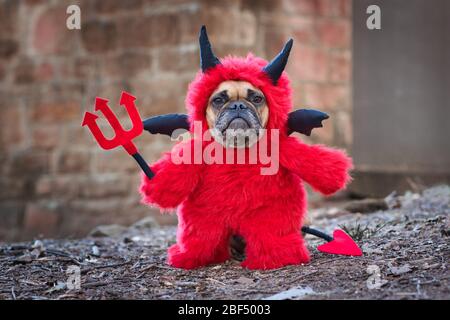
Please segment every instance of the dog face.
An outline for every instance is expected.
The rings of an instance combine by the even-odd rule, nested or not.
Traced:
[[[245,81],[224,81],[218,87],[210,96],[206,112],[206,117],[209,128],[212,129],[212,134],[215,140],[227,147],[248,147],[252,145],[257,141],[260,134],[260,130],[266,127],[269,115],[269,111],[264,94],[250,83]]]

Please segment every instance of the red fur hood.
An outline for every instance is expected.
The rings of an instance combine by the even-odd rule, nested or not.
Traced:
[[[249,53],[246,58],[234,57],[228,57],[221,59],[221,63],[210,69],[205,72],[199,71],[194,80],[190,83],[186,99],[186,104],[188,111],[192,131],[193,127],[193,121],[202,121],[203,130],[207,130],[206,115],[206,109],[210,95],[223,81],[232,80],[237,80],[246,81],[258,88],[264,93],[269,109],[269,118],[267,126],[268,129],[280,129],[281,132],[286,132],[287,118],[292,105],[290,82],[285,71],[278,80],[276,86],[262,69],[268,62]]]

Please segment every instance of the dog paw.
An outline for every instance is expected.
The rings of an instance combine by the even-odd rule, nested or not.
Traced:
[[[179,245],[177,244],[173,244],[168,250],[168,264],[176,268],[189,269],[194,269],[202,266],[204,265],[190,253],[181,251]]]
[[[181,251],[179,244],[173,244],[168,250],[168,264],[172,266],[177,268],[188,269],[193,269],[205,266],[211,264],[215,264],[224,262],[230,258],[227,248],[225,248],[209,252],[208,250],[196,251]]]

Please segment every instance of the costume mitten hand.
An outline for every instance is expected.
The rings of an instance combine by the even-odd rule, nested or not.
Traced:
[[[320,145],[309,145],[302,143],[293,137],[289,137],[281,144],[282,150],[280,160],[283,166],[296,173],[316,190],[326,195],[330,195],[345,187],[347,183],[351,180],[349,173],[352,167],[352,162],[351,158],[347,156],[345,152],[340,150],[330,148]]]
[[[156,175],[151,179],[144,175],[142,177],[140,191],[144,203],[151,205],[155,205],[162,209],[173,209],[183,202],[196,186],[199,179],[199,166],[191,163],[174,163],[171,157],[171,153],[166,153],[161,159],[151,166],[151,169]]]

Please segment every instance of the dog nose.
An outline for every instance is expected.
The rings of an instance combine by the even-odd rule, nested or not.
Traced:
[[[232,103],[229,107],[229,109],[236,110],[243,110],[247,109],[247,107],[244,103],[240,102],[236,102]]]

